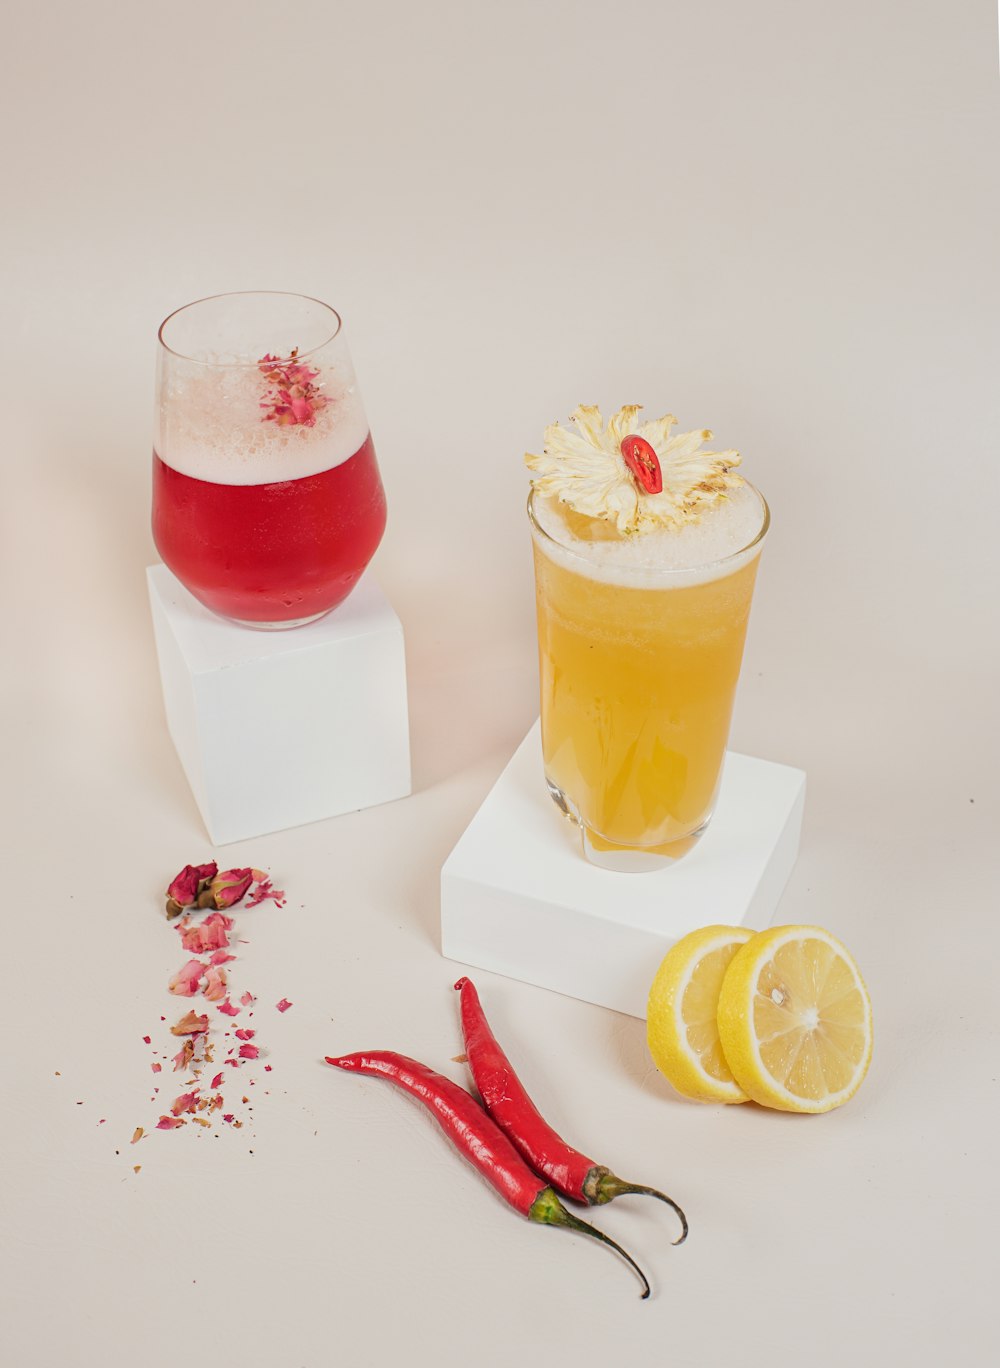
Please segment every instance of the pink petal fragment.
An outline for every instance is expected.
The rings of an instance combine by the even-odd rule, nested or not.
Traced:
[[[257,884],[246,904],[247,907],[255,906],[269,899],[273,900],[279,908],[284,906],[285,895],[284,891],[274,889],[270,879],[265,879]]]
[[[162,1130],[171,1130],[187,1124],[182,1118],[168,1115],[162,1115],[157,1124],[156,1128]]]
[[[191,959],[169,980],[168,989],[172,994],[192,997],[198,990],[200,981],[207,967],[199,960]]]
[[[286,998],[282,998],[276,1005],[277,1010],[282,1013],[286,1012],[293,1004]]]
[[[232,1004],[228,997],[223,1002],[219,1003],[217,1010],[227,1016],[234,1017],[240,1015],[240,1009]]]
[[[220,1070],[212,1079],[210,1085],[211,1089],[216,1089],[220,1087],[223,1079],[223,1074]]]
[[[236,957],[225,950],[220,949],[214,952],[209,960],[209,964],[215,966],[222,965],[229,962],[234,961]]]
[[[208,1015],[200,1015],[191,1010],[171,1028],[171,1033],[177,1036],[189,1035],[207,1032],[208,1028]]]
[[[254,995],[248,991],[245,991],[241,996],[240,1001],[243,1006],[247,1006],[255,1001]]]
[[[239,1050],[239,1055],[240,1059],[255,1060],[259,1057],[259,1048],[252,1044],[242,1044]]]
[[[256,1033],[254,1029],[250,1028],[240,1028],[235,1030],[234,1034],[236,1038],[242,1041],[247,1041],[252,1040]]]
[[[183,1114],[192,1112],[196,1109],[198,1098],[198,1093],[197,1090],[185,1093],[178,1096],[171,1105],[171,1113],[175,1116],[179,1116]]]
[[[202,954],[222,949],[229,945],[228,932],[233,928],[233,919],[218,911],[213,911],[199,923],[193,923],[190,917],[186,917],[178,926],[184,948],[190,952]],[[217,880],[213,880],[212,889],[214,890]]]
[[[210,1001],[218,1002],[225,998],[226,992],[226,973],[224,969],[213,966],[208,969],[203,990],[205,998]]]
[[[152,1072],[157,1073],[161,1072],[162,1068],[161,1064],[157,1062],[151,1063],[151,1068]]]

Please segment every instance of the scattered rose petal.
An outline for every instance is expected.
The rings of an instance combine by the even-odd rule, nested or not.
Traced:
[[[222,1118],[224,1122],[231,1124],[234,1119],[234,1114],[230,1113],[224,1113]]]
[[[143,1136],[145,1132],[143,1127],[140,1126],[135,1129],[132,1139],[130,1143],[133,1144],[137,1143]]]
[[[187,1039],[176,1055],[172,1057],[172,1062],[174,1066],[174,1071],[180,1071],[187,1068],[194,1056],[194,1045],[192,1039]]]
[[[205,1118],[195,1116],[192,1119],[194,1123],[204,1127],[210,1127],[211,1123]]]
[[[269,1064],[265,1064],[264,1067],[265,1071],[269,1072],[272,1071],[272,1066]]]
[[[184,1093],[178,1096],[171,1105],[171,1112],[175,1116],[194,1111],[198,1100],[198,1093],[196,1089],[195,1091]]]
[[[228,996],[224,1001],[218,1004],[218,1011],[230,1017],[234,1017],[240,1015],[240,1009],[232,1004]]]
[[[159,1062],[155,1062],[151,1064],[151,1072],[158,1073],[162,1071],[162,1066]]]
[[[181,1036],[207,1032],[208,1028],[208,1015],[199,1015],[192,1009],[174,1025],[170,1029],[175,1036]]]
[[[169,980],[168,989],[173,995],[192,996],[198,991],[200,981],[204,975],[206,967],[200,960],[191,959]]]
[[[189,917],[185,917],[178,926],[184,948],[191,952],[202,954],[222,949],[229,945],[228,932],[232,929],[233,919],[218,911],[213,911],[199,923],[195,922]]]
[[[172,1130],[187,1123],[181,1118],[167,1115],[162,1115],[159,1120],[156,1128],[162,1130]]]
[[[211,1081],[210,1086],[212,1089],[216,1089],[221,1085],[223,1078],[223,1074],[220,1070]]]
[[[286,1012],[293,1004],[286,998],[282,998],[276,1005],[277,1010],[282,1013]]]
[[[254,1060],[258,1058],[259,1054],[259,1048],[251,1044],[242,1044],[238,1052],[241,1059]]]
[[[247,991],[241,995],[240,1001],[243,1006],[248,1006],[256,1000],[254,996],[251,992]]]
[[[226,971],[219,967],[213,966],[208,969],[204,983],[203,992],[206,999],[215,1002],[222,1000],[226,993]]]
[[[141,1165],[133,1165],[133,1172],[137,1174],[141,1171]]]
[[[270,879],[265,879],[256,886],[246,904],[247,907],[256,906],[269,899],[273,900],[278,907],[284,907],[285,891],[273,889]]]
[[[214,966],[221,965],[234,961],[236,957],[224,950],[221,949],[214,952],[209,960],[209,964]]]
[[[243,1041],[247,1041],[252,1040],[256,1033],[254,1029],[250,1028],[240,1028],[235,1030],[234,1034],[237,1039]]]
[[[142,1038],[144,1043],[149,1044],[151,1043],[151,1037],[147,1035]]]

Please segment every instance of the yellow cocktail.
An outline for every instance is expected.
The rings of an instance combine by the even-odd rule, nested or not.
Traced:
[[[648,868],[683,854],[697,838],[711,816],[724,757],[759,555],[768,524],[767,504],[751,486],[743,484],[689,527],[624,538],[606,522],[581,516],[534,490],[529,503],[534,545],[539,641],[542,734],[546,777],[555,801],[582,826],[587,857],[613,868]]]

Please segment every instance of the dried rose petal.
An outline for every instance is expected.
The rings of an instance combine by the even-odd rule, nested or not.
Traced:
[[[209,886],[209,891],[217,909],[228,908],[239,902],[244,896],[253,881],[253,871],[249,868],[228,870],[218,874],[213,878]]]
[[[162,1064],[155,1062],[151,1064],[151,1071],[155,1073],[159,1073],[162,1069]]]
[[[208,1028],[208,1015],[200,1015],[191,1010],[173,1026],[169,1029],[176,1036],[192,1035],[207,1032]]]
[[[223,1074],[220,1070],[212,1079],[210,1085],[211,1089],[216,1089],[221,1086],[223,1079]]]
[[[238,1054],[241,1059],[256,1060],[259,1056],[259,1048],[252,1044],[241,1044]]]
[[[276,1005],[277,1010],[282,1013],[286,1012],[293,1004],[286,998],[282,998]]]
[[[171,1130],[187,1124],[182,1118],[168,1115],[162,1115],[159,1120],[156,1128],[162,1130]]]
[[[239,1028],[233,1033],[238,1040],[245,1041],[252,1040],[256,1033],[254,1029],[250,1028]]]
[[[144,1135],[144,1128],[140,1126],[135,1129],[132,1139],[130,1143],[133,1144],[137,1143]]]
[[[185,1040],[181,1049],[172,1059],[174,1067],[173,1072],[181,1071],[187,1068],[194,1056],[194,1046],[193,1042],[190,1038]]]
[[[208,969],[203,990],[204,995],[207,1000],[215,1002],[221,1001],[225,997],[226,991],[226,974],[224,969],[213,966]]]
[[[205,973],[206,967],[202,962],[196,959],[191,959],[169,980],[168,989],[173,995],[192,996],[198,991],[200,982]]]
[[[285,894],[283,890],[274,889],[270,879],[265,879],[257,884],[246,904],[247,907],[256,906],[269,899],[273,900],[278,907],[284,907]]]
[[[200,922],[193,922],[190,916],[184,918],[178,925],[184,949],[194,953],[203,954],[229,946],[228,932],[233,928],[233,919],[218,911],[213,911]]]
[[[234,1017],[240,1015],[240,1008],[233,1005],[229,998],[219,1004],[217,1010],[227,1016]]]
[[[175,1116],[177,1116],[194,1111],[197,1103],[198,1097],[197,1091],[191,1091],[178,1096],[171,1105],[171,1113]]]
[[[234,961],[237,957],[221,949],[214,952],[210,958],[209,965],[220,965]]]
[[[173,879],[167,889],[167,913],[169,917],[177,916],[184,908],[196,905],[203,883],[214,878],[217,872],[217,865],[214,861],[203,865],[196,866],[186,865]]]
[[[241,996],[240,1001],[243,1006],[247,1006],[251,1004],[256,1000],[254,996],[250,991],[245,991]]]

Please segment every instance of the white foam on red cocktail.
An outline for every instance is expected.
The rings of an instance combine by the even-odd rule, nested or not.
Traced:
[[[154,447],[161,460],[184,475],[220,484],[253,485],[292,480],[324,472],[344,462],[357,452],[368,436],[368,427],[354,375],[347,363],[321,366],[316,382],[329,402],[315,413],[315,426],[295,425],[281,426],[265,417],[264,403],[273,389],[256,367],[207,367],[179,366],[164,375],[161,400],[156,417]]]
[[[756,540],[764,522],[765,506],[759,494],[748,484],[737,487],[702,514],[699,520],[677,528],[661,528],[628,536],[617,536],[610,527],[598,529],[608,534],[596,540],[577,535],[567,522],[563,506],[554,499],[534,496],[532,502],[535,519],[547,537],[535,536],[547,556],[566,568],[602,582],[641,588],[677,588],[702,583],[733,573],[759,554],[761,542]]]

